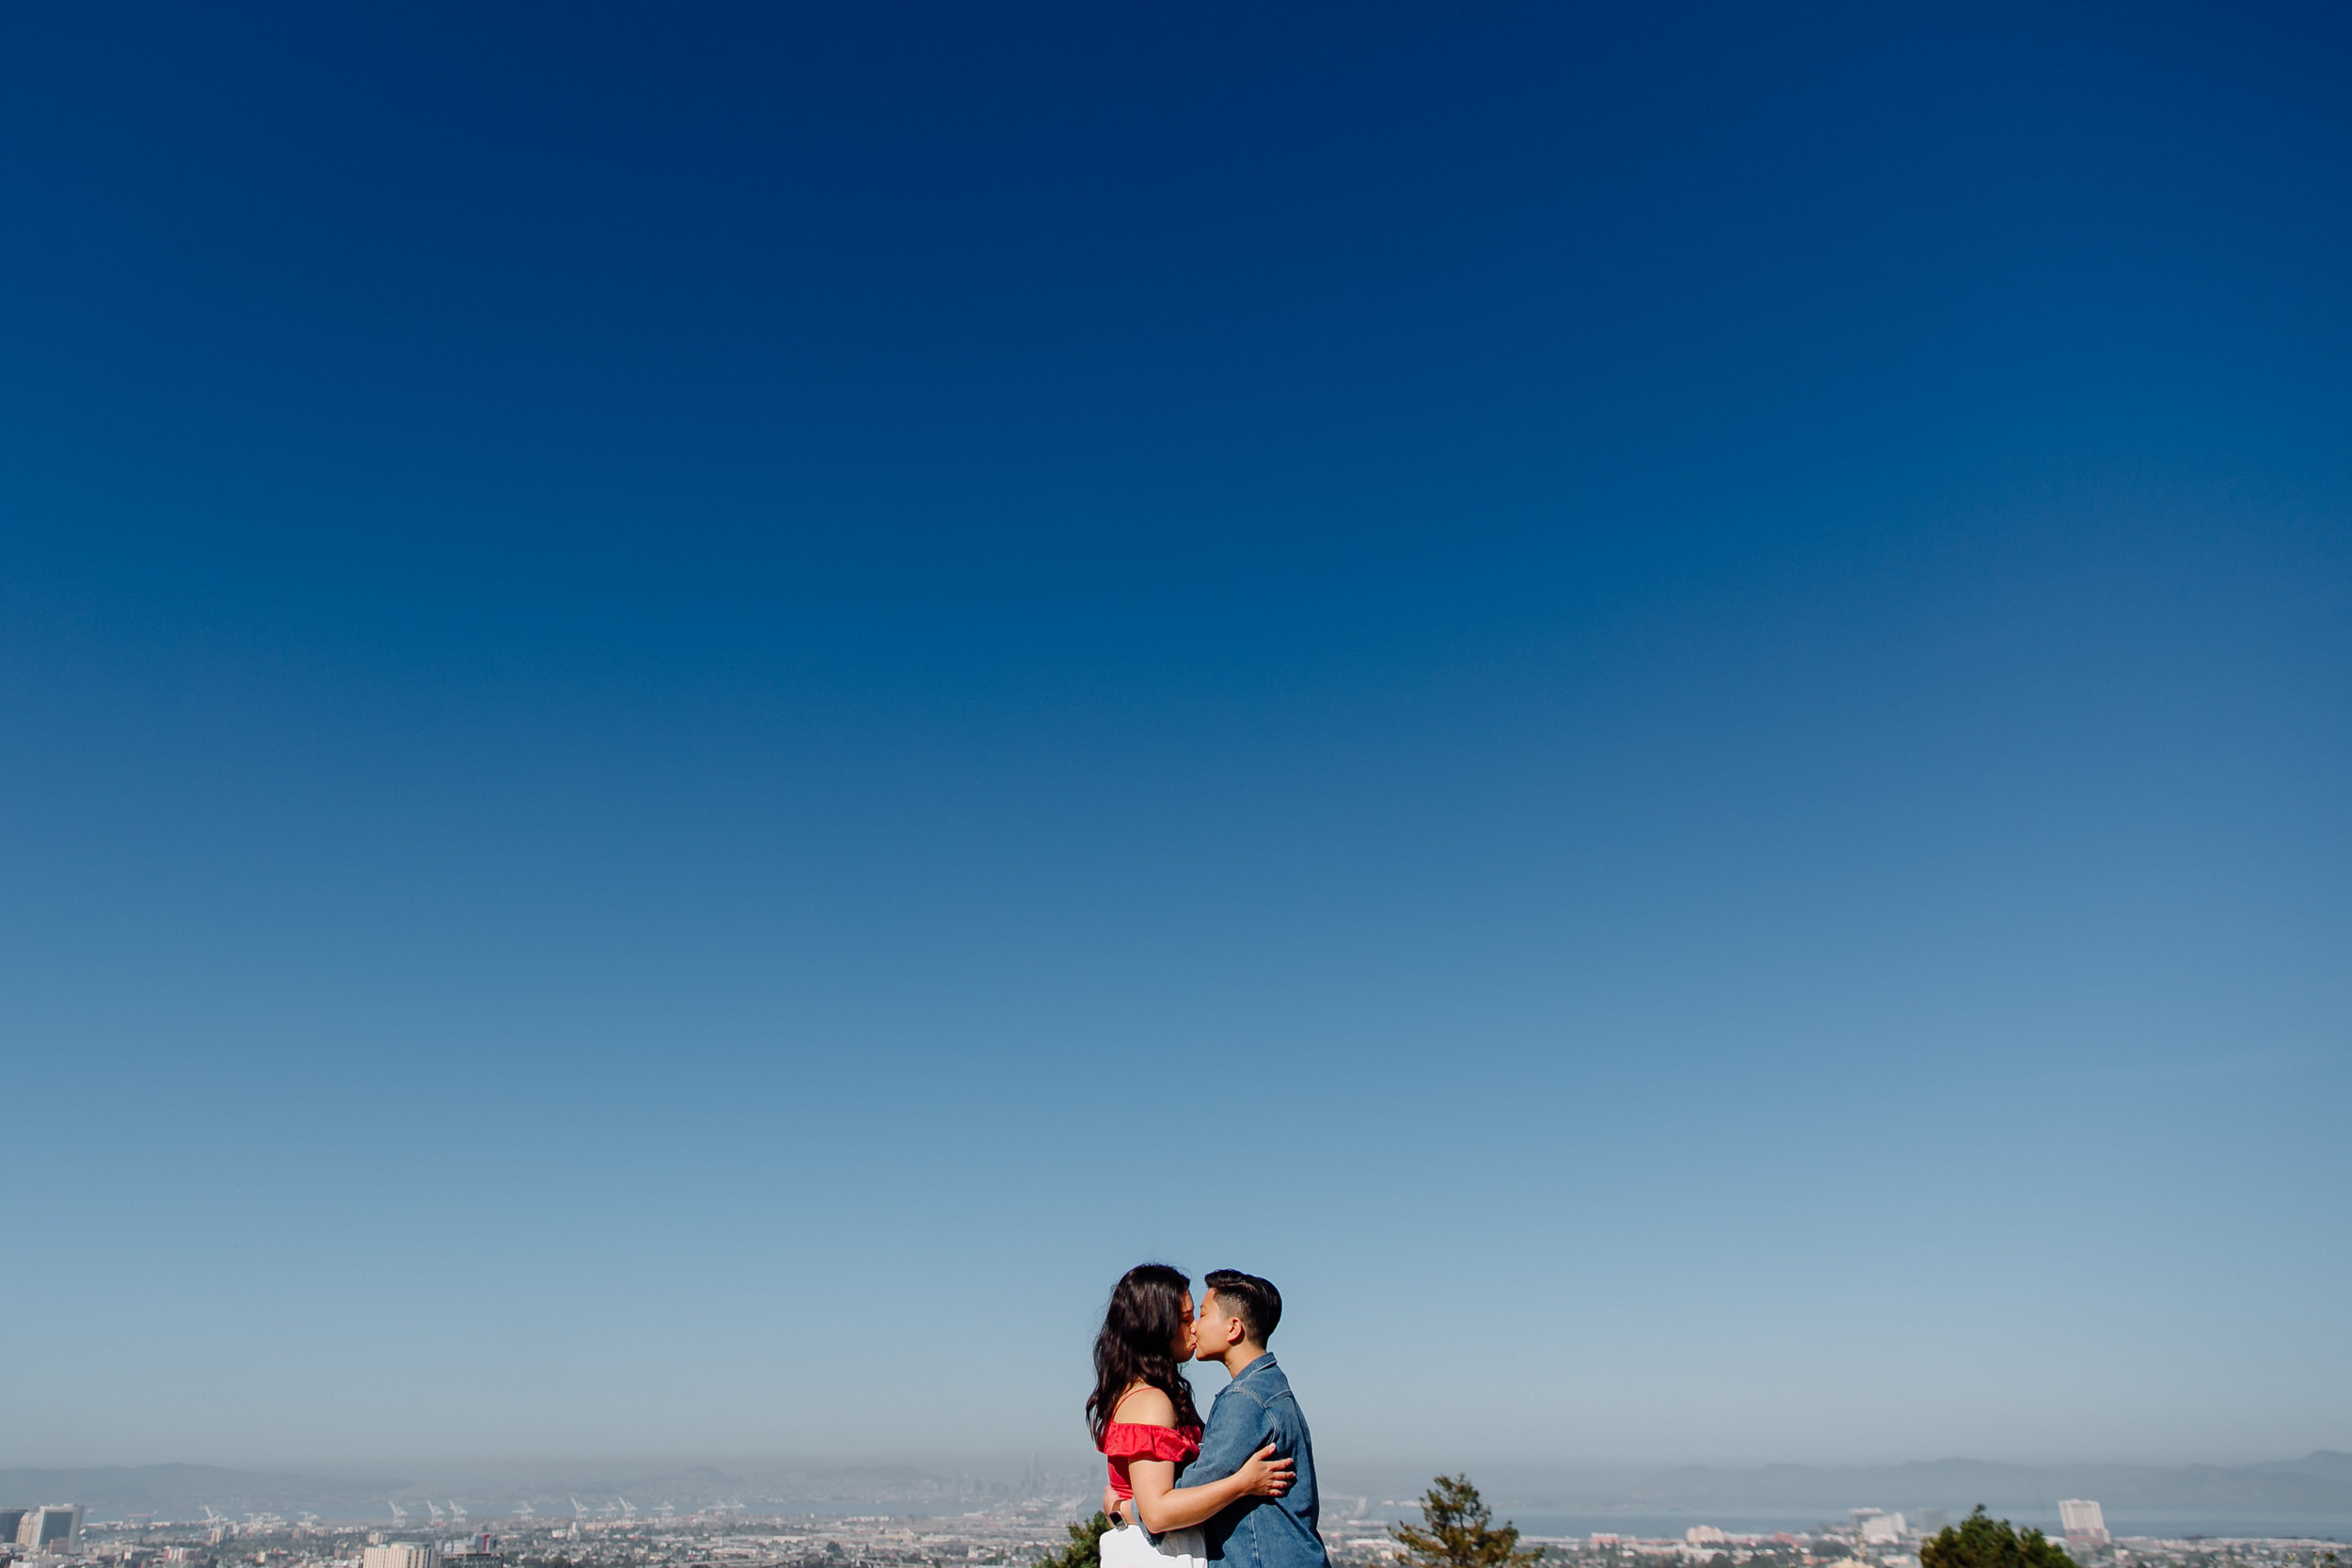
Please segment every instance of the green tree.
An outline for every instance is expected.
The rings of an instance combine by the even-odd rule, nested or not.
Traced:
[[[1113,1522],[1109,1515],[1098,1511],[1089,1520],[1066,1526],[1071,1541],[1062,1550],[1041,1559],[1035,1568],[1100,1568],[1100,1539],[1112,1526]]]
[[[1392,1525],[1391,1535],[1406,1550],[1406,1560],[1417,1568],[1526,1568],[1543,1555],[1542,1548],[1518,1549],[1519,1531],[1507,1521],[1498,1528],[1491,1525],[1491,1513],[1474,1485],[1465,1476],[1438,1476],[1422,1499],[1422,1526]]]
[[[1920,1546],[1921,1568],[2074,1568],[2074,1560],[2061,1547],[2048,1541],[2038,1528],[2018,1532],[2009,1521],[1991,1519],[1980,1504],[1958,1526],[1948,1526]]]

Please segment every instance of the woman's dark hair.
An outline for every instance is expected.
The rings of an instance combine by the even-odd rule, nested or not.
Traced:
[[[1098,1384],[1085,1404],[1089,1431],[1099,1449],[1120,1398],[1138,1381],[1159,1389],[1174,1403],[1178,1427],[1201,1424],[1189,1386],[1171,1348],[1184,1326],[1183,1305],[1190,1283],[1187,1276],[1167,1264],[1147,1263],[1129,1270],[1115,1286],[1092,1353]]]

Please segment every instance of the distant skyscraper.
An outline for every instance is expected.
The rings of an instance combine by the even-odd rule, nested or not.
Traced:
[[[0,1544],[14,1544],[24,1517],[29,1510],[22,1508],[0,1509]]]
[[[2107,1544],[2111,1539],[2105,1525],[2101,1505],[2095,1501],[2077,1499],[2064,1499],[2058,1504],[2065,1536],[2069,1545],[2090,1546]]]
[[[23,1511],[14,1538],[18,1546],[39,1553],[70,1554],[78,1546],[83,1510],[80,1505],[47,1505]]]

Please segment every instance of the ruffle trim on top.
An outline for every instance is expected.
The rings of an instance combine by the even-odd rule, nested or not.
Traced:
[[[1140,1423],[1112,1422],[1105,1427],[1101,1451],[1111,1459],[1145,1459],[1183,1463],[1199,1455],[1201,1427],[1168,1428]]]

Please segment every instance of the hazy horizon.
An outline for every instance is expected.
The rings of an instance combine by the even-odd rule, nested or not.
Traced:
[[[1094,1466],[1100,1460],[1081,1431],[1062,1439],[983,1449],[815,1447],[766,1450],[593,1450],[470,1454],[443,1450],[313,1453],[81,1457],[36,1461],[0,1447],[0,1469],[97,1469],[185,1465],[361,1481],[414,1470],[421,1475],[580,1476],[596,1471],[681,1471],[695,1468],[848,1470],[902,1465],[928,1470],[1019,1473],[1036,1457],[1051,1465]],[[1455,1462],[1485,1467],[1582,1476],[1646,1476],[1681,1468],[1757,1471],[1787,1467],[1823,1470],[1963,1464],[2017,1467],[2257,1468],[2344,1455],[2326,1448],[2240,1455],[2203,1453],[2135,1457],[2107,1453],[1958,1452],[1737,1455],[1544,1454],[1491,1449],[1370,1450],[1343,1436],[1336,1444],[1317,1436],[1318,1451],[1359,1469],[1408,1472]]]
[[[1406,1515],[1433,1474],[1468,1471],[1492,1503],[1533,1533],[1581,1535],[1597,1530],[1677,1537],[1691,1522],[1739,1530],[1810,1529],[1867,1504],[1912,1513],[1937,1508],[1953,1519],[1979,1503],[2023,1523],[2054,1527],[2056,1497],[2098,1497],[2119,1534],[2322,1536],[2352,1533],[2352,1454],[2320,1453],[2240,1470],[2097,1465],[2020,1466],[1964,1461],[1845,1467],[1668,1470],[1624,1464],[1565,1467],[1524,1461],[1374,1465],[1322,1456],[1326,1521],[1332,1528]],[[343,1478],[169,1465],[140,1471],[0,1469],[0,1495],[72,1496],[105,1514],[186,1516],[220,1504],[229,1512],[315,1513],[330,1519],[400,1528],[432,1528],[431,1509],[465,1508],[477,1526],[495,1528],[532,1506],[542,1520],[672,1509],[683,1515],[714,1506],[750,1514],[947,1516],[1049,1502],[1082,1514],[1099,1484],[1099,1458],[1085,1450],[1027,1456],[994,1454],[811,1455],[798,1461],[699,1455],[699,1462],[660,1458],[382,1465]]]
[[[413,1471],[409,1483],[429,1485],[434,1475],[580,1477],[595,1472],[774,1469],[850,1471],[897,1466],[931,1471],[1019,1474],[1034,1456],[1064,1468],[1076,1464],[1090,1473],[1101,1459],[1081,1436],[1076,1442],[1008,1452],[1002,1450],[813,1449],[764,1452],[596,1452],[490,1455],[420,1452],[326,1459],[310,1457],[94,1459],[36,1464],[0,1454],[0,1469],[126,1469],[183,1465],[356,1481],[396,1479],[395,1472]],[[1358,1468],[1414,1473],[1451,1463],[1577,1477],[1645,1476],[1684,1468],[1734,1471],[1870,1469],[1948,1464],[1983,1465],[2028,1469],[2099,1467],[2166,1469],[2206,1467],[2236,1469],[2280,1465],[2339,1450],[2318,1449],[2301,1453],[2215,1458],[2123,1459],[2109,1455],[2027,1456],[1965,1453],[1820,1458],[1551,1457],[1493,1452],[1409,1456],[1342,1452],[1340,1462]]]

